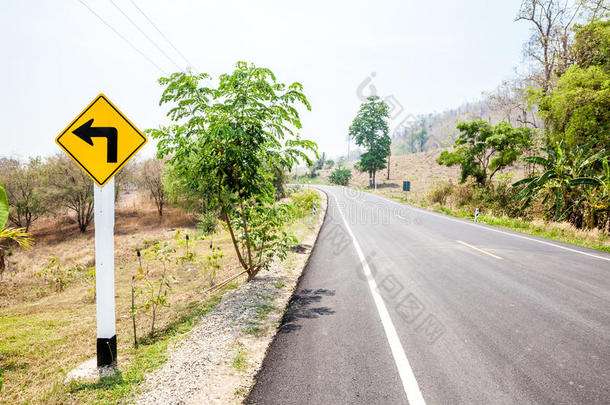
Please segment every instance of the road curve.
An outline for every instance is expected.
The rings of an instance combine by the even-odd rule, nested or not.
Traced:
[[[610,396],[610,254],[486,226],[410,207],[384,198],[346,188],[320,186],[328,194],[328,213],[317,243],[247,402],[251,404],[462,404],[608,403]]]

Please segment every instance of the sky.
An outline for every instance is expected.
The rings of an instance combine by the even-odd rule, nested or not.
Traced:
[[[291,1],[87,0],[65,0],[43,1],[0,0],[0,76],[4,80],[0,90],[0,117],[3,127],[0,146],[0,156],[12,156],[24,159],[30,156],[49,156],[60,151],[53,139],[100,93],[104,93],[141,131],[168,123],[166,106],[158,106],[162,89],[156,79],[179,68],[209,73],[214,77],[232,71],[236,61],[246,61],[270,68],[283,83],[301,82],[313,111],[302,111],[302,137],[318,142],[319,150],[335,157],[347,152],[347,131],[364,97],[374,92],[389,103],[391,111],[391,126],[396,127],[411,115],[439,112],[480,98],[482,91],[491,91],[503,80],[511,78],[515,67],[523,61],[522,44],[528,38],[529,26],[514,21],[521,0],[439,0],[432,2],[418,0],[338,1]],[[186,59],[182,58],[134,5],[141,9]],[[132,44],[139,52],[129,45],[83,4],[87,5]],[[153,141],[142,149],[141,156],[152,156],[157,148]],[[121,10],[150,38],[152,43],[122,14]]]

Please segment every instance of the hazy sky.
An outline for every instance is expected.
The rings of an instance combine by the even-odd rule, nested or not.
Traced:
[[[133,0],[199,71],[217,75],[230,71],[239,59],[271,68],[282,82],[302,82],[313,109],[302,114],[303,136],[318,142],[320,150],[334,155],[345,154],[347,130],[361,102],[359,95],[367,95],[373,85],[381,97],[392,96],[396,125],[409,114],[438,112],[478,98],[482,91],[492,89],[503,80],[511,77],[513,68],[522,61],[522,44],[528,36],[528,26],[514,21],[521,0],[353,1],[191,1],[183,0],[165,1]],[[165,108],[158,105],[161,88],[156,81],[162,73],[126,43],[77,0],[0,0],[1,78],[0,116],[3,127],[0,156],[49,155],[59,151],[53,140],[97,94],[104,93],[142,130],[166,123]],[[109,0],[82,0],[166,72],[178,69],[131,24]],[[183,68],[187,65],[128,0],[113,1]],[[156,146],[150,142],[143,151],[145,155],[153,155]]]

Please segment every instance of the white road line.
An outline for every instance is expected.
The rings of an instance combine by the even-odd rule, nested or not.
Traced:
[[[504,259],[501,257],[486,251],[474,246],[460,240],[457,240],[457,242],[463,245],[473,249],[490,256],[500,260]]]
[[[378,289],[369,266],[361,249],[353,233],[346,220],[338,203],[337,197],[333,194],[340,214],[346,227],[348,233],[351,237],[360,261],[378,312],[396,364],[403,386],[405,392],[410,405],[426,405],[412,369],[401,344],[397,333],[384,302],[378,291]]]
[[[528,237],[524,235],[520,235],[492,228],[489,226],[484,226],[463,220],[459,220],[449,216],[432,212],[406,204],[402,204],[385,197],[374,195],[377,197],[392,203],[396,205],[417,211],[427,215],[438,217],[450,221],[470,226],[478,227],[477,228],[510,236],[546,245],[591,257],[602,260],[610,261],[610,257],[606,257],[585,252],[549,242]]]

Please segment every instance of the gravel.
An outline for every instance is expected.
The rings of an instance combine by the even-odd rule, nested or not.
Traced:
[[[224,295],[220,303],[210,312],[202,317],[199,324],[175,347],[169,351],[167,363],[147,376],[141,388],[143,393],[135,400],[139,404],[188,404],[195,403],[218,404],[241,403],[254,383],[254,379],[262,363],[265,353],[275,334],[289,300],[310,254],[309,248],[303,252],[299,252],[285,263],[273,263],[269,271],[261,271],[255,279]],[[313,246],[323,220],[326,204],[323,200],[315,231],[302,243],[306,246]]]

